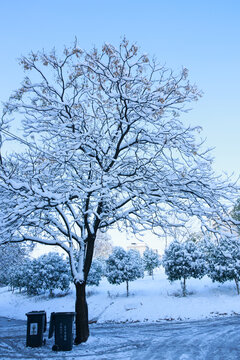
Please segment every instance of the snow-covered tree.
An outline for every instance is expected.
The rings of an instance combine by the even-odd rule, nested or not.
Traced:
[[[37,295],[43,292],[45,282],[45,278],[40,275],[41,269],[42,267],[41,260],[37,259],[33,259],[29,264],[30,265],[26,268],[25,266],[25,271],[26,271],[23,276],[24,276],[24,282],[27,283],[26,288],[28,294],[31,295]]]
[[[232,216],[238,223],[236,227],[236,229],[240,235],[240,198],[238,198],[235,204],[231,213],[232,213]]]
[[[38,273],[39,279],[43,279],[42,289],[46,291],[47,289],[50,293],[50,296],[53,296],[53,289],[59,289],[63,291],[67,291],[69,289],[71,276],[68,262],[64,259],[62,255],[57,253],[51,252],[50,253],[40,256],[37,260],[39,267]]]
[[[26,288],[28,294],[32,295],[36,295],[44,291],[44,292],[49,291],[51,296],[53,296],[53,289],[59,289],[66,292],[69,288],[71,278],[69,269],[69,265],[66,260],[64,260],[62,255],[53,252],[41,256],[36,259],[32,260],[28,259],[20,266],[16,268],[12,268],[12,272],[10,278],[10,285],[14,288],[20,288],[18,289]]]
[[[22,263],[17,266],[12,266],[10,269],[9,274],[8,283],[11,287],[12,291],[16,290],[14,289],[19,289],[20,293],[22,289],[27,288],[31,279],[29,275],[30,270],[31,266],[31,260],[27,257]]]
[[[92,263],[88,276],[87,281],[87,285],[93,285],[98,286],[102,277],[104,274],[104,265],[102,260],[96,258],[94,259],[93,259]]]
[[[96,238],[95,242],[93,258],[108,258],[108,256],[112,253],[113,247],[111,243],[111,237],[106,233],[99,231]]]
[[[192,278],[200,278],[204,276],[206,272],[206,263],[204,254],[195,242],[191,241],[181,242],[174,240],[170,245],[165,251],[162,261],[165,271],[167,276],[170,281],[181,280],[182,290],[183,296],[186,296],[186,279]]]
[[[184,69],[177,74],[141,53],[135,44],[131,45],[124,38],[118,47],[105,43],[100,51],[95,48],[88,52],[80,49],[76,43],[59,55],[54,50],[49,53],[43,51],[30,54],[20,60],[26,75],[19,89],[13,93],[4,108],[1,123],[1,137],[3,142],[12,136],[9,121],[16,117],[16,121],[22,120],[25,147],[21,153],[11,153],[6,157],[2,151],[0,159],[0,239],[2,243],[28,240],[49,245],[57,245],[68,254],[76,290],[76,344],[86,341],[89,335],[88,316],[85,287],[92,260],[95,240],[98,232],[115,225],[129,227],[134,233],[148,229],[164,234],[176,227],[185,226],[186,222],[194,215],[201,219],[203,227],[209,227],[208,220],[214,218],[220,223],[223,218],[226,225],[226,200],[234,196],[234,188],[230,183],[215,176],[211,168],[211,158],[198,139],[199,127],[192,127],[180,120],[180,114],[188,109],[189,103],[199,98],[200,92],[188,82],[188,71]],[[74,251],[80,254],[74,258]]]
[[[106,276],[110,284],[120,284],[126,281],[127,295],[129,297],[129,282],[135,280],[144,276],[144,270],[142,260],[140,255],[138,251],[130,249],[129,251],[125,251],[122,247],[115,247],[112,253],[106,261]]]
[[[10,243],[6,243],[8,244],[4,244],[0,245],[0,285],[5,285],[9,284],[12,273],[18,271],[18,268],[24,263],[26,258],[28,255],[33,249],[33,248],[32,244],[22,244],[18,243],[16,244]]]
[[[207,270],[207,274],[213,281],[217,281],[221,283],[228,281],[234,280],[236,285],[237,293],[240,293],[239,289],[240,273],[240,240],[235,238],[230,239],[221,239],[217,242],[210,241],[206,243],[205,250],[207,253],[207,257],[206,255],[208,265]]]
[[[11,270],[9,284],[12,288],[13,290],[17,288],[18,288],[20,292],[24,287],[26,289],[28,294],[31,295],[35,295],[39,294],[42,290],[44,286],[44,278],[43,278],[39,275],[40,273],[40,269],[41,267],[39,261],[36,259],[30,260],[32,259],[26,259],[20,266],[16,267],[12,267]]]
[[[159,254],[155,251],[154,250],[147,247],[143,254],[143,257],[144,269],[149,273],[147,274],[151,275],[153,279],[153,270],[161,265]]]

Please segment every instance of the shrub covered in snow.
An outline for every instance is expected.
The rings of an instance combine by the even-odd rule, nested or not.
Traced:
[[[46,255],[43,255],[38,258],[38,261],[40,265],[39,277],[43,280],[43,290],[49,290],[52,296],[54,289],[59,289],[66,292],[69,288],[71,276],[70,278],[70,270],[68,262],[64,260],[63,256],[57,253],[51,252]]]
[[[127,291],[127,297],[129,294],[129,282],[144,277],[144,270],[142,260],[138,251],[134,250],[125,251],[122,247],[115,247],[112,253],[106,261],[106,276],[110,284],[120,284],[126,281]]]
[[[229,280],[234,280],[236,285],[238,295],[240,293],[239,289],[240,271],[240,240],[234,238],[232,239],[221,239],[216,243],[208,242],[206,247],[207,251],[207,261],[208,267],[207,271],[208,275],[213,281],[217,281],[222,283]]]
[[[112,252],[113,248],[110,235],[105,232],[99,231],[98,230],[97,235],[94,245],[94,250],[93,257],[96,258],[103,258],[105,259],[109,257],[109,256]]]
[[[41,257],[37,259],[33,259],[26,270],[25,276],[27,284],[26,286],[27,292],[30,295],[37,295],[45,290],[44,282],[45,280],[41,273],[42,273],[43,264],[41,261]],[[46,274],[43,275],[46,276]]]
[[[92,262],[92,263],[88,276],[87,281],[87,285],[94,285],[98,286],[102,277],[104,274],[104,264],[102,260],[100,259],[94,259]]]
[[[31,267],[31,263],[30,259],[26,259],[23,263],[17,266],[12,266],[9,272],[8,285],[10,285],[13,291],[15,290],[13,289],[19,289],[20,293],[23,288],[27,288],[29,281],[29,272]]]
[[[159,254],[155,251],[154,250],[147,247],[143,254],[143,258],[144,270],[146,270],[150,276],[151,275],[153,278],[153,270],[161,265]]]
[[[7,285],[11,283],[11,278],[16,275],[17,276],[14,271],[20,271],[20,267],[22,267],[29,253],[33,249],[33,245],[31,244],[8,243],[6,244],[2,244],[0,247],[0,285]]]
[[[182,243],[178,241],[173,241],[170,245],[165,251],[162,263],[165,269],[165,273],[170,281],[181,280],[182,290],[183,296],[186,296],[186,279],[193,277],[194,278],[199,278],[203,277],[206,272],[206,264],[205,257],[202,251],[200,246],[196,243],[192,241],[188,241]]]
[[[63,257],[57,253],[52,253],[45,254],[36,259],[26,261],[23,265],[16,268],[12,273],[10,281],[10,285],[14,288],[26,288],[28,294],[32,295],[36,295],[42,292],[49,291],[52,297],[54,289],[59,289],[66,292],[69,288],[71,276],[69,270],[69,265],[67,261],[63,259]]]

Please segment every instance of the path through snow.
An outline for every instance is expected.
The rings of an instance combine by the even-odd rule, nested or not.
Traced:
[[[41,360],[52,359],[61,359],[76,360],[80,358],[88,360],[140,360],[213,360],[236,360],[240,359],[240,316],[234,317],[198,321],[180,322],[166,322],[151,324],[94,324],[90,326],[91,335],[87,343],[74,347],[71,352],[66,352],[56,353],[51,351],[52,344],[52,340],[47,340],[47,344],[41,348],[33,349],[25,347],[26,329],[26,321],[7,320],[6,318],[0,318],[0,358],[4,360],[15,359],[27,360],[37,359]]]

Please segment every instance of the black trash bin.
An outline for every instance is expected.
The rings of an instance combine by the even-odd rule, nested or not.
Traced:
[[[72,350],[73,342],[73,321],[75,316],[74,312],[56,312],[52,313],[51,314],[49,330],[49,336],[47,337],[51,338],[52,337],[54,332],[55,332],[55,343],[52,348],[53,351],[68,351]]]
[[[27,318],[27,337],[26,346],[31,347],[39,347],[45,344],[45,340],[43,338],[43,334],[46,330],[47,322],[46,316],[46,312],[44,311],[33,311],[26,314]]]

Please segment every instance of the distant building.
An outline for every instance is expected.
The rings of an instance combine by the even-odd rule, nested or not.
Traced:
[[[139,251],[140,255],[143,255],[144,251],[146,250],[147,246],[145,243],[133,242],[131,244],[127,246],[127,250],[130,250],[131,249]]]

